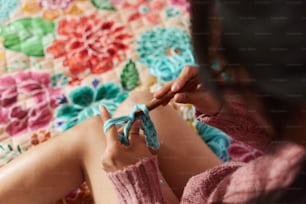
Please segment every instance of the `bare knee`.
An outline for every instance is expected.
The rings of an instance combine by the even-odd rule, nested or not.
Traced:
[[[99,149],[104,149],[105,147],[105,139],[103,129],[103,123],[101,118],[97,116],[98,117],[92,117],[80,123],[74,127],[67,131],[67,133],[71,134],[72,137],[74,137],[73,142],[79,154],[81,154],[81,157],[85,157],[87,155],[92,151],[96,151],[97,152],[95,148],[99,147]]]
[[[74,138],[73,140],[78,151],[82,156],[86,155],[91,154],[91,151],[98,152],[103,152],[105,145],[105,138],[103,130],[103,124],[102,119],[98,116],[92,117],[80,123],[66,132],[66,134],[70,134]],[[152,99],[152,94],[147,90],[136,90],[131,93],[130,97],[123,102],[118,108],[116,112],[114,117],[116,117],[129,114],[131,112],[133,105],[141,103],[146,103]],[[94,148],[100,148],[98,150]]]
[[[145,104],[152,100],[153,95],[146,89],[138,89],[130,93],[130,96],[121,104],[120,105],[114,115],[114,117],[122,116],[123,115],[127,115],[131,112],[134,105],[139,104]]]

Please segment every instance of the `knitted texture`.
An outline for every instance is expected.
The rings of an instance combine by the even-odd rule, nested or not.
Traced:
[[[271,136],[265,131],[264,127],[259,124],[258,121],[262,120],[258,115],[251,110],[247,109],[241,97],[232,91],[228,91],[224,94],[224,98],[226,102],[225,105],[216,116],[208,116],[199,112],[196,112],[196,116],[198,120],[209,125],[217,128],[221,130],[227,134],[234,139],[241,141],[261,151],[265,151],[270,144],[271,140]]]
[[[209,197],[212,193],[218,186],[218,185],[223,179],[229,175],[230,175],[243,165],[243,164],[236,162],[231,162],[224,164],[208,170],[189,179],[188,183],[187,184],[184,189],[183,195],[181,199],[181,203],[207,203],[207,201]]]
[[[138,117],[142,122],[142,126],[141,128],[144,132],[145,137],[147,146],[153,149],[158,149],[160,146],[160,144],[157,137],[157,133],[154,125],[149,115],[149,112],[145,104],[138,104],[134,106],[133,111],[129,114],[131,115],[110,119],[104,123],[104,132],[105,132],[113,125],[119,126],[123,126],[125,125],[124,129],[123,134],[119,134],[118,138],[119,138],[120,142],[126,145],[129,145],[128,134],[129,131],[134,121],[136,120],[135,113],[138,109],[142,110],[143,114]]]
[[[220,165],[208,170],[189,179],[185,187],[180,203],[183,204],[230,203],[247,203],[251,199],[263,196],[271,192],[283,189],[288,191],[301,190],[288,188],[294,179],[298,176],[306,154],[305,149],[297,145],[288,143],[289,144],[277,144],[271,148],[275,150],[270,153],[248,163],[231,162]],[[162,196],[160,183],[158,181],[158,173],[157,156],[144,159],[133,165],[129,166],[123,170],[107,174],[109,178],[114,185],[120,202],[120,204],[159,203],[167,203]]]
[[[292,189],[290,185],[299,174],[305,160],[305,148],[296,144],[283,142],[284,143],[278,142],[271,145],[270,148],[269,153],[250,162],[237,170],[229,176],[225,177],[215,190],[209,195],[208,203],[213,203],[221,201],[225,203],[249,203],[248,200],[254,200],[254,203],[278,203],[268,199],[275,199],[276,197],[266,196],[273,192],[282,191],[290,192],[291,191],[298,191],[303,192],[303,189]],[[256,199],[263,200],[264,202],[257,201]],[[291,202],[295,204],[300,202]],[[281,195],[279,194],[275,196]]]
[[[159,181],[158,176],[158,162],[156,156],[152,156],[152,157],[144,159],[138,162],[134,165],[132,165],[121,171],[118,171],[114,173],[108,173],[107,175],[114,185],[116,189],[116,191],[120,204],[134,204],[147,203],[158,204],[165,203],[161,190]]]

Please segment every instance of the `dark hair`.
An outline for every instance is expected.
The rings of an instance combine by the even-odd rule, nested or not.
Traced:
[[[226,57],[230,67],[245,67],[252,78],[253,86],[258,92],[289,103],[305,103],[306,99],[306,25],[306,17],[305,13],[306,9],[306,1],[292,1],[288,0],[268,1],[257,1],[253,0],[243,1],[238,1],[192,0],[191,4],[192,37],[196,60],[203,67],[211,64],[212,58],[217,52],[221,51]],[[207,76],[207,69],[200,69],[204,71]],[[212,83],[207,82],[209,86],[213,87]],[[212,42],[220,38],[220,42]],[[222,24],[220,29],[217,25]],[[215,46],[219,43],[219,47]]]
[[[213,58],[221,52],[227,59],[229,63],[225,66],[238,69],[242,67],[247,70],[252,79],[249,84],[223,84],[223,87],[245,87],[250,88],[263,96],[265,105],[267,110],[287,110],[291,109],[298,104],[305,104],[306,98],[306,25],[306,15],[304,15],[306,10],[306,1],[292,1],[288,0],[268,1],[264,1],[244,0],[240,1],[212,0],[191,0],[191,14],[192,36],[194,50],[196,61],[200,66],[202,74],[205,78],[205,86],[216,91],[216,86],[219,82],[208,68],[212,63]],[[303,160],[301,175],[296,177],[296,179],[289,188],[285,189],[278,198],[278,202],[291,203],[298,203],[305,202],[306,193],[305,180],[306,162]],[[274,126],[280,132],[290,115],[289,111],[281,113],[281,117],[277,111],[270,114],[271,120]],[[275,195],[268,195],[257,198],[249,203],[266,203],[267,199],[273,199]],[[301,189],[297,192],[295,189]]]

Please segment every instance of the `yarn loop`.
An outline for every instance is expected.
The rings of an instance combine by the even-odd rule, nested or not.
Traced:
[[[104,125],[104,132],[106,133],[109,128],[113,125],[115,125],[119,127],[125,125],[123,132],[123,134],[119,134],[118,137],[119,141],[123,144],[127,146],[129,145],[128,134],[129,131],[132,125],[136,119],[135,114],[136,111],[140,109],[144,113],[140,116],[136,118],[142,121],[141,129],[144,131],[144,135],[146,140],[146,145],[154,150],[159,149],[160,145],[160,144],[157,137],[157,133],[154,125],[149,115],[149,111],[145,104],[138,104],[134,106],[133,110],[128,116],[124,116],[107,120]]]

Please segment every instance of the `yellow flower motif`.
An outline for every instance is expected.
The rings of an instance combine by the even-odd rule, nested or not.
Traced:
[[[64,13],[70,15],[74,15],[78,16],[82,14],[83,12],[76,4],[72,4],[68,9],[64,11]]]
[[[0,60],[4,60],[5,58],[5,53],[2,51],[0,51]]]
[[[43,18],[47,20],[52,21],[56,19],[60,16],[60,12],[55,10],[47,10],[43,12]]]
[[[39,11],[43,10],[43,17],[45,20],[52,21],[58,18],[63,15],[70,15],[79,16],[83,14],[83,10],[78,7],[76,3],[72,2],[67,9],[60,9],[54,10],[46,8],[41,7],[41,6],[37,0],[26,0],[22,7],[23,11],[26,13],[32,13],[30,14],[41,12]],[[81,2],[85,0],[83,0],[76,0],[76,2]]]
[[[22,8],[24,9],[22,10],[26,13],[34,13],[38,12],[41,8],[40,8],[38,3],[36,2],[38,1],[29,1],[25,3]]]
[[[5,55],[4,51],[0,51],[0,60],[4,60],[5,59]],[[3,38],[0,37],[0,46],[3,42]]]

